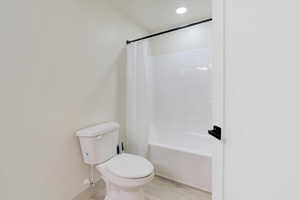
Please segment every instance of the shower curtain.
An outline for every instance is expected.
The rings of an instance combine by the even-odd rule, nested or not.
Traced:
[[[136,154],[147,157],[148,147],[148,138],[150,133],[151,103],[151,94],[150,90],[151,78],[151,61],[149,53],[149,42],[145,40],[137,42],[127,45],[127,96],[126,123],[127,147],[128,152]]]

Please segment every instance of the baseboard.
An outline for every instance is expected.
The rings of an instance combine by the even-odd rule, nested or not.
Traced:
[[[99,180],[94,187],[90,187],[85,190],[72,199],[73,200],[104,200],[105,194],[105,185],[103,181],[101,180]]]

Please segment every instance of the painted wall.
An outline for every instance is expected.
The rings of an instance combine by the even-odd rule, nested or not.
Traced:
[[[126,39],[141,36],[144,31],[113,10],[100,0],[60,0],[44,1],[34,0],[20,1],[13,0],[0,2],[0,22],[1,26],[0,37],[0,89],[1,93],[0,108],[0,136],[0,199],[61,200],[71,199],[85,189],[82,182],[88,176],[88,167],[83,165],[81,158],[77,139],[74,135],[75,130],[93,124],[114,119],[124,125],[125,67],[126,63],[125,44]]]
[[[226,134],[225,153],[225,200],[247,200],[260,199],[267,200],[300,199],[299,187],[300,183],[300,164],[299,147],[300,135],[298,130],[300,107],[300,94],[299,90],[300,82],[299,76],[300,72],[300,62],[299,58],[300,46],[300,28],[299,24],[300,12],[300,1],[296,0],[276,1],[269,0],[265,1],[243,1],[225,0],[226,56],[226,73],[225,96],[226,100],[225,123]]]

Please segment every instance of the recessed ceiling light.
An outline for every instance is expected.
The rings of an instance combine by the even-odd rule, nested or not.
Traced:
[[[187,8],[184,7],[180,7],[176,9],[176,13],[179,14],[183,14],[187,12]]]

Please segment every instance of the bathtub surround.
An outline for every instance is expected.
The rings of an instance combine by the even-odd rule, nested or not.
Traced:
[[[157,173],[161,176],[211,192],[211,178],[212,142],[206,131],[211,127],[212,119],[211,80],[211,22],[206,22],[201,24],[143,40],[133,42],[127,45],[127,54],[128,58],[127,73],[127,135],[129,151],[135,153],[148,157],[154,164]]]
[[[150,159],[155,165],[157,173],[162,176],[204,190],[211,192],[211,181],[212,177],[211,164],[213,147],[212,149],[213,140],[207,133],[212,120],[211,115],[212,108],[211,101],[211,89],[210,85],[211,67],[209,61],[209,48],[204,48],[198,47],[199,49],[157,56],[152,56],[153,70],[152,77],[153,75],[153,120],[152,122],[153,126],[149,141],[150,151],[149,150]]]
[[[199,25],[167,34],[151,39],[151,48],[153,87],[152,93],[153,97],[152,131],[149,143],[150,148],[149,157],[155,166],[158,175],[210,192],[212,191],[212,160],[213,142],[207,132],[211,125],[212,121],[211,77],[211,44],[212,22],[208,22]]]
[[[102,0],[49,0],[45,1],[31,0],[23,1],[12,0],[0,2],[0,19],[1,23],[0,44],[0,86],[1,96],[0,111],[1,126],[0,155],[1,159],[0,170],[0,199],[53,200],[70,200],[88,187],[82,183],[88,176],[89,167],[82,164],[78,140],[74,135],[75,131],[82,127],[108,120],[114,120],[120,122],[124,127],[125,73],[126,60],[125,41],[129,38],[139,37],[147,33],[129,20],[112,9]]]
[[[152,126],[151,140],[160,140],[161,137],[165,137],[173,140],[179,136],[183,141],[185,137],[184,134],[206,134],[210,126],[212,119],[211,90],[211,66],[209,58],[210,56],[210,49],[208,48],[199,46],[198,49],[177,52],[156,56],[151,56],[152,66],[151,70],[152,82],[151,86],[153,102],[152,111]]]
[[[212,22],[207,22],[199,25],[162,35],[150,40],[152,67],[152,83],[153,114],[152,112],[153,125],[152,132],[150,140],[151,141],[161,138],[170,138],[170,140],[176,140],[175,137],[184,134],[192,134],[198,132],[206,134],[211,125],[212,118],[211,81],[211,49],[212,43],[211,39],[212,29]]]

